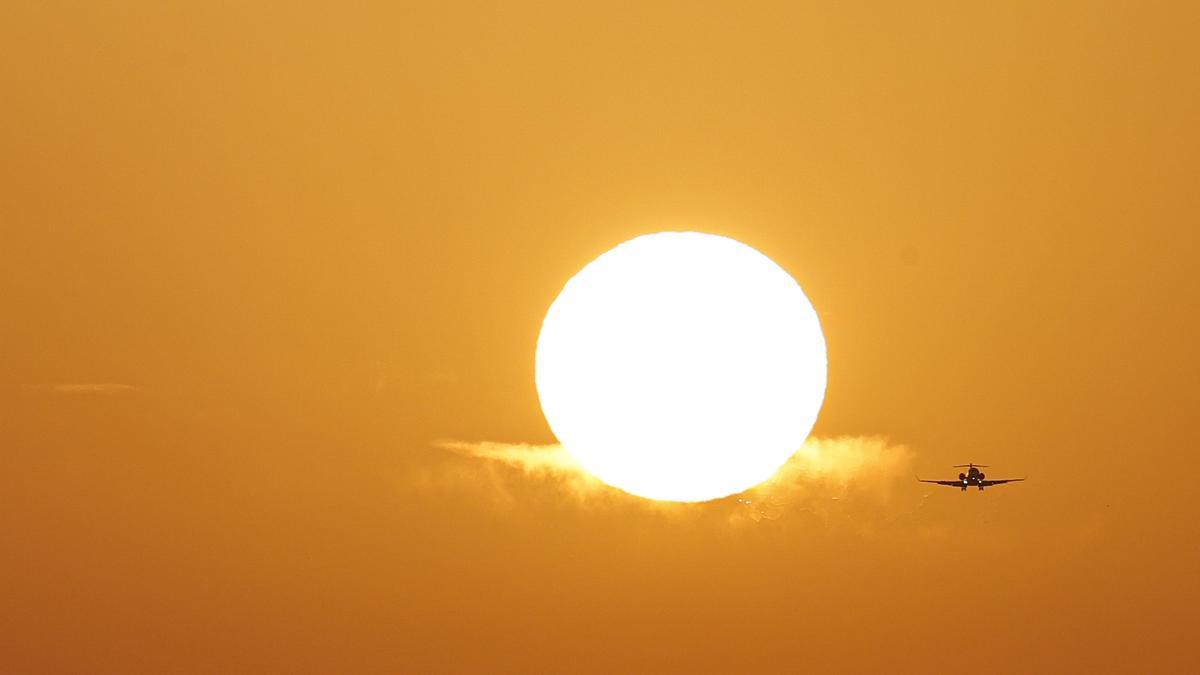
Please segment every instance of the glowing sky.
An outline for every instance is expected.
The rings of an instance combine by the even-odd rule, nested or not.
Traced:
[[[1197,2],[826,3],[722,2],[287,3],[31,2],[0,2],[0,637],[0,663],[10,672],[876,672],[941,670],[969,655],[973,672],[1195,672],[1199,492],[1189,484],[1200,400],[1200,227]],[[555,447],[534,389],[534,349],[544,313],[570,276],[612,246],[646,232],[684,229],[720,233],[751,245],[793,275],[818,310],[829,353],[829,386],[813,438],[774,483],[753,494],[780,516],[757,519],[737,500],[662,509],[586,481]],[[1030,481],[977,494],[917,484],[913,477],[955,476],[960,462],[990,463],[989,475],[1028,475]]]

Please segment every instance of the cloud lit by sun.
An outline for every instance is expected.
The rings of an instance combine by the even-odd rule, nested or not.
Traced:
[[[440,440],[433,444],[467,462],[447,462],[441,469],[426,473],[421,481],[427,486],[454,484],[480,491],[498,501],[511,503],[520,483],[593,509],[615,504],[638,505],[655,511],[685,513],[723,507],[737,521],[779,520],[793,514],[826,517],[850,504],[880,505],[891,501],[899,480],[910,475],[914,456],[907,447],[878,436],[843,436],[828,438],[811,438],[768,480],[736,496],[700,504],[685,504],[643,499],[607,486],[592,476],[560,445]]]

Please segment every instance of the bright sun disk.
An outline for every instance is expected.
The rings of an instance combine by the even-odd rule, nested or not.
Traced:
[[[770,259],[749,246],[725,237],[691,232],[669,232],[642,236],[623,243],[597,258],[569,280],[546,314],[536,348],[536,383],[542,409],[555,436],[582,466],[603,482],[642,497],[675,501],[702,501],[735,494],[768,479],[805,442],[822,404],[826,383],[826,349],[817,314],[796,281]]]

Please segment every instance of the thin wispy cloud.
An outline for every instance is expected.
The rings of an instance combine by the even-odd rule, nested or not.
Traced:
[[[435,446],[461,455],[495,462],[518,469],[527,475],[538,478],[553,477],[562,478],[578,474],[587,475],[577,461],[559,445],[514,444],[495,442],[468,442],[449,440],[435,441]]]
[[[55,383],[53,384],[46,384],[24,385],[23,387],[26,391],[49,394],[93,394],[116,395],[135,393],[141,391],[141,388],[133,385],[118,383]]]
[[[619,504],[636,505],[662,512],[697,513],[721,509],[734,522],[757,523],[787,519],[806,519],[823,526],[852,506],[870,509],[891,501],[900,480],[911,476],[913,453],[906,447],[876,436],[844,436],[831,438],[812,438],[769,480],[738,495],[701,504],[679,504],[638,498],[606,485],[588,474],[561,445],[440,440],[433,445],[454,455],[458,459],[423,475],[425,483],[457,483],[511,505],[518,490],[525,495],[530,488],[561,496],[587,508]]]
[[[466,461],[439,466],[422,476],[423,483],[449,483],[455,486],[470,485],[497,501],[504,503],[514,503],[513,488],[516,480],[538,485],[551,494],[580,503],[595,503],[615,499],[634,498],[604,484],[583,469],[576,460],[559,445],[537,445],[521,443],[473,442],[450,440],[438,440],[433,445]]]

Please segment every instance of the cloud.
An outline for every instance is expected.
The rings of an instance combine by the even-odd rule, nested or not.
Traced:
[[[583,469],[574,458],[559,445],[537,445],[521,443],[469,442],[450,440],[438,440],[433,445],[466,460],[466,464],[443,465],[421,477],[426,485],[437,483],[479,483],[497,500],[506,503],[513,503],[512,484],[514,478],[540,485],[553,494],[567,497],[579,503],[634,498],[604,484]]]
[[[660,512],[697,514],[719,512],[735,523],[766,523],[785,520],[802,520],[825,528],[838,519],[857,518],[863,523],[873,522],[873,511],[885,520],[896,513],[911,513],[910,504],[886,510],[881,507],[894,501],[899,483],[912,478],[913,453],[906,447],[877,436],[844,436],[829,438],[810,438],[771,479],[738,495],[699,504],[680,504],[642,499],[603,484],[585,471],[561,445],[440,440],[433,446],[452,453],[456,459],[423,475],[422,481],[426,486],[469,483],[505,504],[514,505],[516,491],[540,490],[541,494],[564,497],[586,508],[620,504],[633,505]]]
[[[880,436],[841,436],[830,438],[810,438],[773,477],[757,489],[794,495],[811,493],[838,499],[859,494],[870,494],[880,502],[889,499],[898,477],[909,478],[913,454],[906,446],[892,443]]]
[[[581,466],[559,445],[514,444],[494,442],[480,442],[474,443],[448,440],[434,442],[435,446],[461,455],[495,462],[518,469],[527,475],[538,478],[549,477],[565,477],[577,475],[587,476]]]
[[[810,438],[773,477],[743,494],[740,502],[754,521],[786,517],[805,520],[824,529],[837,524],[843,529],[849,527],[863,534],[871,534],[900,520],[911,520],[919,516],[925,502],[916,489],[902,489],[913,480],[912,467],[915,455],[907,446],[894,443],[881,436],[841,436],[829,438]]]
[[[141,391],[140,388],[132,385],[116,383],[70,383],[66,384],[50,384],[24,385],[25,390],[51,394],[92,394],[115,395],[127,394]]]

